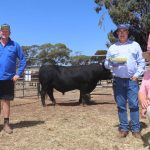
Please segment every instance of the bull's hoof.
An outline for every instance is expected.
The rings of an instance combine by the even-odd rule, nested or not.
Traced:
[[[79,102],[79,105],[86,106],[84,105],[89,105],[89,102]]]
[[[79,105],[81,105],[83,103],[79,101]]]
[[[56,102],[52,102],[52,105],[55,106],[56,104]]]

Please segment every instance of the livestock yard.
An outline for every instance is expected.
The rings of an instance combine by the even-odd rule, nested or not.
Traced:
[[[133,138],[131,133],[126,137],[128,138],[120,139],[117,137],[118,133],[117,129],[118,125],[117,109],[113,98],[112,91],[111,87],[102,86],[98,86],[93,92],[90,104],[83,107],[82,105],[78,105],[79,91],[76,90],[68,92],[63,95],[55,90],[54,97],[56,98],[57,106],[52,106],[48,98],[46,99],[47,106],[42,108],[40,100],[38,96],[30,96],[22,98],[15,98],[11,105],[11,123],[14,130],[13,134],[9,135],[3,132],[2,129],[3,120],[1,115],[0,124],[0,150],[150,150],[150,127],[148,127],[148,120],[144,119],[140,119],[142,127],[142,140],[137,139]]]

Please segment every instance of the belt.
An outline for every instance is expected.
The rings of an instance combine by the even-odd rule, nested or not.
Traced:
[[[114,78],[119,79],[129,80],[131,78],[123,78],[115,76],[114,77]]]

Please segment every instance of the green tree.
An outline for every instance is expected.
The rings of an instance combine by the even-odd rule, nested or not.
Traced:
[[[45,44],[41,44],[43,45],[39,46],[39,52],[37,58],[40,60],[41,64],[50,63],[56,63],[54,62],[53,61],[50,57],[49,59],[49,54],[53,48],[53,45],[51,43],[47,43]]]
[[[71,56],[70,59],[70,64],[73,65],[85,65],[89,64],[90,60],[90,56],[81,55],[77,55],[75,56]]]
[[[113,22],[117,25],[122,23],[126,23],[131,25],[132,33],[133,37],[131,37],[141,45],[143,51],[147,51],[146,50],[148,35],[150,32],[150,0],[95,0],[95,2],[97,5],[96,12],[97,12],[101,11],[104,6],[105,6],[108,11]],[[111,38],[112,40],[112,37],[108,37]],[[108,42],[107,44],[109,44]]]
[[[36,65],[37,64],[37,60],[36,60],[38,55],[39,47],[38,45],[33,45],[31,46],[22,46],[22,48],[26,56],[27,61],[27,65],[29,66],[32,65]]]
[[[58,43],[54,45],[52,50],[51,51],[48,56],[57,64],[62,65],[62,64],[67,65],[69,63],[70,57],[70,53],[73,51],[69,49],[66,45],[61,43]]]
[[[94,57],[93,55],[90,60],[92,61],[90,62],[100,62],[106,58],[106,55],[107,51],[105,50],[97,50]]]
[[[41,46],[40,47],[40,52],[38,58],[41,59],[43,65],[43,63],[57,64],[62,65],[62,64],[65,65],[67,65],[69,62],[71,50],[70,49],[65,46],[67,45],[60,43],[58,43],[54,45],[50,44],[45,44]]]

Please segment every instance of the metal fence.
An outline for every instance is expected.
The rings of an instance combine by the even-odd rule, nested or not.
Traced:
[[[18,98],[30,97],[35,96],[39,97],[40,86],[38,78],[32,78],[32,80],[30,81],[25,81],[25,80],[24,78],[20,78],[15,84],[15,97]]]
[[[38,78],[32,78],[32,80],[30,81],[26,81],[22,78],[18,80],[15,85],[15,98],[20,98],[33,97],[37,96],[38,99],[40,95],[40,87],[41,89],[40,84]],[[111,80],[103,80],[98,82],[97,86],[93,92],[91,92],[91,95],[107,95],[112,94],[111,90],[112,86]],[[102,94],[100,88],[106,89],[105,92],[103,90]]]
[[[32,80],[26,80],[26,76],[23,77],[25,78],[20,78],[15,84],[15,98],[21,98],[37,96],[39,99],[40,93],[40,88],[41,88],[40,86],[39,79],[36,77],[29,78]],[[97,87],[96,88],[100,90],[93,90],[93,92],[91,92],[91,95],[101,95],[112,94],[112,80],[102,80],[97,83]],[[139,78],[139,85],[141,84],[142,78],[143,77]],[[106,89],[104,93],[104,90],[101,94],[101,88]]]

